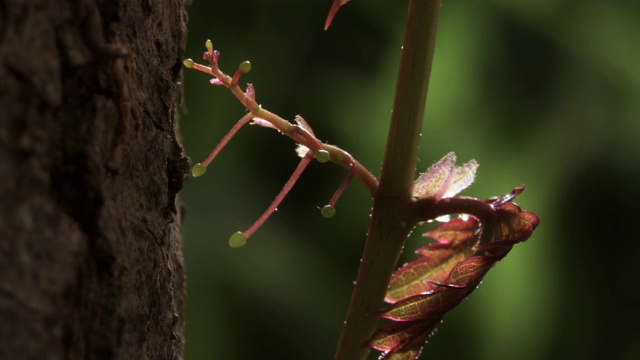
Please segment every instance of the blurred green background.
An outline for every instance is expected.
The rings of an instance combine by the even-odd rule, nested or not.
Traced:
[[[481,287],[446,318],[423,352],[424,359],[640,359],[640,247],[637,234],[640,168],[640,3],[636,1],[444,0],[418,168],[422,171],[449,151],[456,151],[460,163],[474,158],[481,164],[474,184],[462,194],[484,198],[505,193],[526,182],[527,188],[516,202],[540,216],[541,224],[529,241],[519,245],[487,275]],[[364,187],[356,181],[347,189],[332,220],[322,219],[317,208],[326,203],[347,172],[336,165],[313,162],[273,217],[239,250],[227,246],[228,235],[251,225],[276,195],[298,162],[292,141],[269,129],[253,126],[243,128],[208,169],[207,175],[187,182],[182,196],[187,208],[183,229],[188,290],[186,359],[332,359],[356,274],[372,203]],[[251,60],[254,69],[240,81],[254,83],[259,103],[289,120],[299,113],[310,123],[319,139],[342,146],[378,176],[392,104],[407,1],[355,0],[342,9],[327,33],[322,28],[331,0],[278,1],[196,0],[189,8],[189,42],[186,56],[199,60],[208,37],[221,52],[220,66],[230,74],[242,60]],[[210,86],[207,75],[185,70],[186,113],[180,124],[186,151],[195,163],[202,160],[245,111],[225,88]],[[426,242],[419,236],[427,227],[414,232],[403,255],[402,263],[414,258],[413,250]]]

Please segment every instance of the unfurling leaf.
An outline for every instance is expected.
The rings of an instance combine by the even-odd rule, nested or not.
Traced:
[[[385,300],[392,303],[416,294],[427,292],[433,289],[432,282],[444,281],[455,265],[473,254],[472,246],[477,242],[478,221],[472,218],[467,221],[457,218],[441,225],[434,230],[423,235],[436,239],[439,243],[433,243],[419,249],[415,252],[424,256],[406,264],[392,276]]]
[[[376,332],[373,339],[369,342],[369,346],[385,353],[378,359],[393,360],[412,360],[417,358],[420,354],[422,347],[429,337],[440,323],[440,318],[430,323],[420,321],[398,322],[391,323]]]
[[[460,167],[455,167],[456,157],[455,153],[450,152],[418,177],[414,184],[413,191],[413,197],[416,199],[432,199],[436,201],[446,197],[450,197],[455,195],[469,186],[473,182],[478,165],[476,161],[472,160]]]
[[[423,256],[399,269],[392,277],[386,299],[392,306],[378,315],[393,321],[375,332],[367,345],[384,353],[380,359],[417,359],[425,342],[437,327],[446,313],[454,308],[474,290],[491,267],[506,255],[516,243],[526,241],[540,221],[534,214],[522,210],[510,200],[522,191],[519,187],[512,194],[485,201],[493,208],[493,218],[481,222],[472,216],[467,219],[456,218],[423,235],[433,238],[438,242],[420,248],[416,252]],[[441,173],[442,168],[451,168],[456,156],[450,154],[431,168],[437,169],[431,174]],[[440,179],[438,175],[432,178]],[[481,201],[473,199],[469,201]]]

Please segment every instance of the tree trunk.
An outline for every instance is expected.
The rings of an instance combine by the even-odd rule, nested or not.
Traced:
[[[181,96],[181,60],[186,38],[186,15],[181,1],[47,1],[0,1],[0,359],[182,359],[183,345],[184,270],[179,229],[181,208],[175,199],[189,170],[188,159],[183,155],[176,131]]]

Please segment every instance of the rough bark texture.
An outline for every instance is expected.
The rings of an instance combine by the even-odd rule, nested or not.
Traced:
[[[181,1],[105,1],[51,0],[0,1],[0,359],[181,359],[183,348],[184,271],[179,230],[180,209],[175,200],[190,167],[176,136],[177,116],[181,99],[181,61],[186,35],[186,15]]]

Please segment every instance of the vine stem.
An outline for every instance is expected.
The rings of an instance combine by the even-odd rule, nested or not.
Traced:
[[[186,59],[187,67],[213,76],[218,80],[220,84],[228,88],[231,92],[250,113],[240,120],[223,140],[219,148],[214,149],[212,153],[202,164],[207,166],[238,129],[245,124],[248,116],[252,115],[265,121],[270,124],[272,128],[276,129],[291,138],[298,143],[306,146],[314,151],[322,149],[330,153],[330,161],[339,165],[347,169],[350,173],[354,172],[355,175],[365,186],[373,198],[376,194],[378,186],[378,181],[371,173],[346,151],[336,146],[322,143],[316,139],[312,132],[291,123],[277,115],[261,107],[256,101],[245,94],[239,86],[237,81],[240,75],[239,71],[236,72],[235,79],[223,72],[217,65],[217,59],[214,67],[205,66],[194,62],[190,59]],[[213,47],[210,51],[213,60]]]
[[[442,0],[410,0],[398,75],[392,115],[378,189],[374,197],[373,211],[361,262],[339,343],[335,356],[335,360],[365,360],[369,351],[365,344],[374,332],[378,318],[375,314],[381,310],[390,279],[406,239],[418,221],[412,211],[412,191],[428,86],[431,70],[438,22]]]

